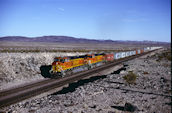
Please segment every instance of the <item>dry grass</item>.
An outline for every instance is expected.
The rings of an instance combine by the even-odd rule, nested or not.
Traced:
[[[135,74],[131,71],[129,71],[128,74],[123,77],[124,80],[129,84],[135,84],[136,83],[137,75]]]

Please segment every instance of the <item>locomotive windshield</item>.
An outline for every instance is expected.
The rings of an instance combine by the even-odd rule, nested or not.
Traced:
[[[56,58],[53,60],[57,62],[60,60]]]
[[[54,61],[57,62],[63,62],[64,64],[65,60],[66,59],[61,59],[55,58]]]
[[[65,61],[65,59],[60,59],[60,62],[64,63]]]

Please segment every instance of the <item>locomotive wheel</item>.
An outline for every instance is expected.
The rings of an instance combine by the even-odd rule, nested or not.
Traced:
[[[72,70],[70,68],[66,73],[67,75],[71,75],[72,74]]]
[[[54,79],[62,77],[60,75],[62,74],[58,73],[54,73],[50,75],[52,76],[49,78],[54,78]]]
[[[59,76],[64,77],[66,75],[65,71],[61,71],[61,75]]]

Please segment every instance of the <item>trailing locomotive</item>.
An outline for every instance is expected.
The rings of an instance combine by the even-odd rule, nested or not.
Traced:
[[[112,62],[112,61],[127,57],[134,55],[141,54],[144,52],[161,48],[162,47],[147,47],[145,48],[132,51],[121,52],[107,53],[94,54],[90,54],[79,56],[57,57],[54,58],[54,62],[52,64],[52,69],[50,71],[51,75],[54,76],[65,76],[66,74],[70,74],[74,72],[74,70],[79,69],[77,68],[84,69],[90,69],[104,64],[108,62]]]

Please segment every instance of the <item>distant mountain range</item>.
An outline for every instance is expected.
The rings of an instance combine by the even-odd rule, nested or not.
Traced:
[[[149,41],[127,41],[129,40],[125,41],[117,40],[116,41],[112,40],[100,40],[90,39],[78,38],[66,36],[48,36],[36,37],[28,38],[30,37],[16,36],[8,36],[4,37],[0,37],[0,41],[6,41],[21,42],[46,42],[61,43],[107,43],[122,44],[149,44],[162,45],[171,44],[167,42],[163,42]]]

